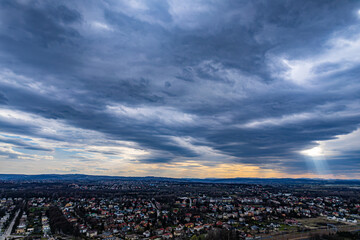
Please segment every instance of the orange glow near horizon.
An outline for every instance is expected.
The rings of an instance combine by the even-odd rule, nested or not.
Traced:
[[[71,164],[66,162],[61,166],[55,165],[51,166],[51,161],[46,162],[42,161],[33,162],[33,165],[23,172],[23,174],[79,174],[121,176],[135,177],[148,176],[178,178],[312,178],[335,179],[349,179],[360,178],[356,176],[352,177],[341,175],[319,175],[310,173],[302,174],[292,174],[279,171],[281,170],[263,168],[254,165],[235,163],[227,163],[211,165],[202,164],[198,161],[189,161],[173,163],[166,163],[150,164],[128,161],[113,160],[109,162],[91,162],[93,163],[79,161]],[[14,169],[19,169],[14,162],[8,164],[14,166],[6,172],[1,172],[6,174],[17,173]]]

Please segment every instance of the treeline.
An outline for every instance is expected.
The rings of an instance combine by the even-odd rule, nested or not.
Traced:
[[[20,211],[16,219],[15,220],[13,227],[11,231],[13,233],[15,233],[15,231],[17,227],[19,224],[21,218],[23,214],[23,211],[26,205],[26,202],[24,201],[20,202],[17,205],[17,209],[20,210]]]
[[[6,212],[5,209],[0,209],[0,217],[1,219],[4,215],[5,217]]]
[[[326,235],[318,235],[320,234],[313,235],[308,239],[313,240],[359,240],[360,238],[360,231],[355,231],[357,232],[337,232],[336,234]]]
[[[192,240],[240,240],[240,238],[236,231],[234,230],[218,229],[214,229],[206,234],[198,235],[200,236],[194,235],[189,239]]]
[[[78,236],[79,235],[77,230],[67,221],[65,217],[61,211],[58,207],[52,206],[47,211],[47,215],[49,219],[50,229],[51,227],[51,232],[55,234],[65,234],[69,235]]]
[[[217,229],[218,230],[211,231],[206,235],[205,240],[238,240],[240,239],[238,234],[237,234],[235,230]]]
[[[15,233],[15,231],[17,227],[19,224],[21,218],[23,214],[23,213],[21,209],[16,219],[15,220],[14,224],[12,228],[11,233]]]

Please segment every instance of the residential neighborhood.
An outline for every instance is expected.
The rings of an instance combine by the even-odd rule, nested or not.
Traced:
[[[286,234],[309,234],[315,229],[320,229],[328,233],[352,229],[359,229],[360,215],[360,199],[355,197],[359,190],[354,192],[353,188],[344,189],[345,195],[336,194],[336,186],[307,190],[306,185],[291,186],[285,185],[276,186],[252,184],[216,184],[140,181],[126,181],[112,182],[94,182],[90,184],[81,182],[73,183],[62,182],[52,183],[36,183],[44,188],[41,192],[26,188],[27,183],[22,183],[19,190],[25,197],[12,198],[4,196],[14,194],[14,190],[3,190],[3,197],[0,202],[1,214],[2,234],[8,228],[10,221],[14,222],[10,235],[6,238],[47,239],[75,238],[80,239],[127,239],[131,240],[142,239],[204,239],[215,234],[227,234],[235,239],[258,239],[266,236],[275,238]]]

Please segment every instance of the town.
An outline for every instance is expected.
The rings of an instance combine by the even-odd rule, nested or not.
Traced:
[[[360,223],[360,187],[355,184],[346,185],[332,184],[241,184],[186,182],[150,179],[146,180],[110,180],[79,181],[75,180],[2,180],[0,190],[0,219],[1,239],[127,239],[132,240],[141,239],[289,239],[302,237],[306,239],[317,234],[334,235],[344,232],[352,233],[357,240]]]

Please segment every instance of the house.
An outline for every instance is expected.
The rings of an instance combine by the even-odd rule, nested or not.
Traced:
[[[91,230],[89,231],[88,231],[86,235],[91,238],[92,237],[96,237],[97,235],[97,231],[95,230]]]
[[[251,230],[256,231],[260,230],[259,229],[259,227],[255,225],[253,225],[252,227],[251,225]]]
[[[253,240],[254,238],[255,237],[250,234],[247,234],[245,238],[245,240]]]
[[[155,232],[156,235],[162,235],[164,232],[164,228],[158,228],[160,229],[156,229]]]
[[[351,223],[355,223],[356,225],[357,221],[356,219],[347,219],[347,222]]]
[[[184,226],[181,224],[179,224],[175,229],[176,231],[180,231],[183,230]]]
[[[200,231],[204,229],[204,226],[200,225],[199,226],[195,226],[194,229],[196,231]]]
[[[17,233],[15,234],[24,234],[25,232],[25,228],[17,228],[15,232]]]
[[[42,227],[42,231],[45,233],[49,233],[50,232],[50,228],[49,224],[44,224]]]
[[[285,222],[285,224],[292,225],[297,225],[298,223],[299,222],[293,219],[286,219]]]
[[[132,235],[128,235],[124,238],[127,240],[136,240],[140,239],[139,235],[135,234],[130,234]]]
[[[148,230],[144,232],[143,233],[144,237],[150,237],[151,235],[150,231]]]
[[[174,236],[177,237],[181,237],[183,234],[184,233],[180,230],[175,230],[174,232]]]
[[[48,217],[46,216],[42,216],[42,220],[41,218],[42,223],[44,223],[48,222]]]
[[[173,236],[172,233],[166,233],[161,236],[165,239],[169,239],[174,237]]]
[[[187,223],[186,222],[185,227],[189,228],[193,228],[194,227],[194,223]]]

